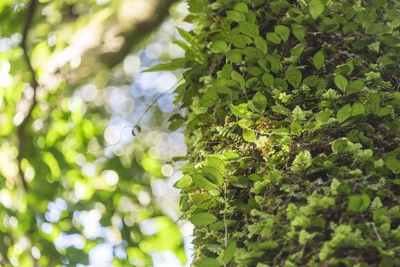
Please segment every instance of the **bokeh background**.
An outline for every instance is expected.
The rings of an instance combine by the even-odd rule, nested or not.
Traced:
[[[194,26],[184,20],[188,13],[186,2],[156,0],[80,1],[2,1],[0,3],[0,224],[0,265],[5,266],[189,266],[191,259],[192,224],[179,218],[179,191],[172,186],[182,176],[178,169],[185,163],[176,159],[185,156],[186,150],[182,128],[171,132],[169,118],[175,114],[185,115],[174,100],[174,90],[180,83],[181,71],[167,72],[142,72],[147,68],[172,59],[183,57],[184,52],[173,40],[182,40],[175,27],[191,30]],[[29,13],[33,10],[33,20],[29,21]],[[22,179],[26,181],[28,188],[24,189]]]

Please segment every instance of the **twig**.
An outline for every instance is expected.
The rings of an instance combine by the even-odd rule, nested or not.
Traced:
[[[24,155],[26,134],[25,132],[26,126],[37,103],[36,96],[36,92],[39,85],[37,80],[35,71],[32,66],[30,58],[26,47],[28,32],[31,25],[37,4],[37,0],[31,0],[28,7],[27,14],[23,30],[22,40],[20,46],[22,48],[25,60],[30,72],[32,77],[30,83],[33,90],[33,98],[28,110],[28,112],[21,123],[18,127],[17,131],[18,139],[18,154],[17,158],[19,170],[20,177],[23,187],[26,193],[28,191],[28,187],[25,178],[24,173],[21,166],[21,161]]]
[[[227,206],[227,184],[225,181],[224,190],[224,214],[223,218],[224,226],[224,248],[226,251],[228,244],[228,230],[226,218]],[[225,262],[224,267],[226,267],[227,266]]]
[[[370,223],[373,227],[375,233],[379,241],[382,242],[382,240],[377,230],[376,226],[374,222]]]

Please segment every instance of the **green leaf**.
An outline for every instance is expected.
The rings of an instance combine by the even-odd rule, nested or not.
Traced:
[[[257,139],[256,138],[255,132],[250,129],[246,128],[243,128],[243,139],[248,142],[253,142]]]
[[[342,138],[340,139],[338,139],[333,142],[331,147],[333,152],[338,154],[345,153],[348,149],[348,141],[346,139]]]
[[[287,41],[290,35],[290,31],[289,28],[283,25],[277,25],[275,26],[274,27],[274,31],[283,41]]]
[[[193,183],[199,188],[209,190],[213,190],[218,189],[218,186],[210,181],[200,174],[193,174],[191,175]]]
[[[267,99],[264,95],[259,92],[258,92],[253,96],[252,101],[252,102],[257,111],[261,113],[265,113],[264,112],[267,106]]]
[[[321,69],[324,63],[325,58],[324,54],[322,50],[321,50],[315,54],[313,58],[313,63],[316,69],[319,70]]]
[[[276,106],[271,106],[272,111],[275,113],[284,115],[289,116],[291,116],[292,113],[291,112],[288,108],[282,106],[278,106],[274,105]]]
[[[246,19],[245,15],[241,12],[237,11],[233,11],[231,10],[226,12],[228,20],[235,22],[242,22],[246,20]]]
[[[222,261],[225,264],[229,263],[233,257],[236,249],[237,245],[236,241],[232,241],[228,243],[228,245],[223,254]]]
[[[154,66],[142,71],[143,72],[151,72],[168,71],[172,71],[182,69],[184,68],[184,65],[186,61],[184,58],[177,58],[179,59],[175,59],[171,60],[171,62],[161,64]]]
[[[201,257],[201,260],[197,262],[194,266],[197,267],[220,267],[220,264],[217,259],[213,258],[205,257]]]
[[[211,48],[214,52],[219,53],[225,53],[229,51],[229,48],[226,42],[221,40],[216,40],[218,41],[213,42],[211,46]]]
[[[366,194],[361,194],[363,195],[351,196],[350,195],[349,200],[347,209],[348,211],[359,212],[364,212],[369,207],[371,200],[370,202],[370,197]]]
[[[344,93],[346,93],[346,88],[347,90],[348,83],[347,79],[343,76],[339,74],[334,77],[334,82],[337,87]]]
[[[299,24],[292,24],[292,27],[291,25],[293,35],[301,42],[303,42],[307,31],[305,27]]]
[[[270,88],[274,87],[274,76],[269,73],[265,73],[262,77],[262,82],[265,86],[272,87]]]
[[[394,157],[389,157],[385,158],[385,166],[394,174],[400,174],[400,161],[398,160]]]
[[[366,83],[362,80],[354,80],[349,83],[347,89],[347,95],[352,95],[350,94],[356,93],[360,91],[364,88],[365,84]]]
[[[285,76],[288,82],[296,89],[299,87],[302,79],[302,74],[295,66],[291,65],[290,65],[286,71],[285,74]]]
[[[231,105],[230,108],[233,114],[238,117],[241,118],[245,118],[251,115],[251,113],[248,109],[247,107],[247,103],[242,103],[237,106]]]
[[[349,118],[350,118],[352,113],[352,109],[350,105],[351,104],[348,104],[344,106],[337,112],[337,118],[340,124],[341,123],[345,121]]]
[[[235,51],[229,51],[226,55],[227,59],[232,62],[237,64],[241,64],[242,62],[242,56],[239,52]]]
[[[316,19],[323,13],[324,9],[324,4],[319,0],[311,0],[309,3],[309,11],[313,19]]]
[[[211,155],[207,157],[207,162],[208,166],[214,167],[216,169],[221,173],[223,174],[225,171],[225,165],[226,167],[224,160],[221,159],[215,156],[211,156]]]
[[[210,213],[206,212],[201,212],[203,213],[199,213],[192,216],[189,220],[191,223],[197,226],[204,226],[213,223],[217,221],[217,217],[214,215]]]
[[[274,44],[280,44],[281,40],[281,39],[277,34],[273,32],[270,32],[266,34],[266,40]]]
[[[192,182],[192,180],[190,176],[188,175],[184,175],[181,179],[176,182],[173,186],[176,188],[182,189],[188,187]]]
[[[242,75],[236,71],[232,71],[231,76],[232,80],[237,81],[239,84],[241,89],[245,88],[245,81]]]
[[[315,115],[316,119],[316,120],[319,124],[323,124],[327,122],[329,119],[331,114],[330,112],[326,110],[327,111],[322,111],[318,113]]]
[[[234,10],[244,13],[247,13],[249,11],[248,8],[247,4],[242,2],[240,2],[236,4],[234,8]]]
[[[353,117],[361,115],[364,115],[365,111],[364,105],[359,102],[355,102],[353,105],[352,110],[352,115]]]
[[[214,183],[218,185],[222,185],[223,179],[221,172],[217,169],[211,166],[206,166],[202,168],[202,175],[209,180]]]
[[[254,38],[253,36],[254,42],[254,43],[257,49],[258,49],[262,52],[264,53],[262,54],[267,54],[267,43],[265,39],[260,36],[255,36]]]

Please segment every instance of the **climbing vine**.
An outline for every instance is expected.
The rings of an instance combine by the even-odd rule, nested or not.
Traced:
[[[359,0],[341,1],[325,0],[297,1],[275,0],[221,1],[189,0],[190,15],[185,19],[195,25],[195,29],[189,32],[178,29],[184,40],[175,42],[186,51],[185,57],[156,67],[151,70],[185,68],[184,83],[176,89],[176,101],[188,110],[186,118],[173,117],[171,126],[175,129],[184,122],[190,162],[181,169],[184,176],[175,186],[182,189],[181,208],[185,217],[194,224],[195,266],[400,266],[400,92],[400,6],[397,0]]]

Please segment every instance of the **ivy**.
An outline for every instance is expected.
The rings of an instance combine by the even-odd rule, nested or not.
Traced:
[[[400,53],[400,13],[394,1],[385,0],[367,1],[289,1],[281,0],[261,1],[204,0],[200,6],[199,1],[188,1],[192,13],[187,19],[196,24],[196,29],[182,35],[190,49],[186,50],[185,61],[184,90],[177,90],[177,100],[187,99],[181,104],[188,110],[185,135],[189,150],[189,164],[182,168],[184,176],[175,186],[182,189],[181,209],[184,217],[195,224],[195,266],[400,266],[399,233],[400,215],[399,208],[400,154],[397,148],[400,144],[400,97],[398,93],[400,72],[397,65]]]

